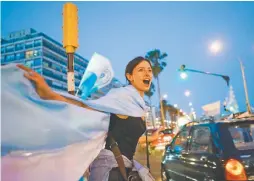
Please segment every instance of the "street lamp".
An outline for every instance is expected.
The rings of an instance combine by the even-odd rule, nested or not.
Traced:
[[[185,96],[188,97],[189,97],[191,93],[190,92],[189,90],[186,90],[184,93]]]
[[[168,97],[168,95],[166,94],[163,95],[163,100],[166,100]]]
[[[176,104],[172,105],[176,108],[179,106]]]

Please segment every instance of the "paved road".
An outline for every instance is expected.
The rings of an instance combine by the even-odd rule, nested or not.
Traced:
[[[151,173],[156,180],[157,181],[161,181],[160,171],[161,165],[160,166],[161,160],[161,152],[157,152],[155,153],[151,155],[150,155],[149,159],[150,161]],[[135,154],[135,159],[144,165],[146,165],[146,153],[145,151],[137,150]]]

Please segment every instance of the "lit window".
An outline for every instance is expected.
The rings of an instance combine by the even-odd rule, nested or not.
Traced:
[[[30,68],[32,68],[34,64],[34,61],[32,60],[28,61],[25,62],[25,66],[26,66]]]

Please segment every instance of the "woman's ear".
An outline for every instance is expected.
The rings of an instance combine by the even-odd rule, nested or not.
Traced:
[[[126,76],[130,83],[131,82],[133,81],[133,76],[131,74],[127,73]]]

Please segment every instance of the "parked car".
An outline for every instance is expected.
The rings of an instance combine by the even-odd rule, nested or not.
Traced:
[[[211,121],[204,123],[190,123],[182,128],[176,135],[170,144],[165,147],[165,151],[161,163],[161,176],[163,181],[169,180],[180,181],[217,181],[230,180],[234,181],[243,180],[254,180],[254,116],[248,118],[242,119]]]
[[[165,129],[161,131],[160,130],[160,135],[158,139],[150,143],[150,145],[151,151],[156,150],[164,150],[166,145],[170,143],[170,140],[171,142],[174,136],[173,131],[172,129]]]
[[[174,135],[172,129],[165,129],[159,132],[160,136],[155,140],[149,143],[148,148],[150,154],[156,151],[157,150],[164,150],[165,146],[173,139]],[[158,130],[156,129],[150,129],[148,130],[147,131],[147,135],[150,136],[156,131]],[[142,143],[141,145],[140,143],[140,148],[143,149],[147,148],[146,147],[146,143]]]

